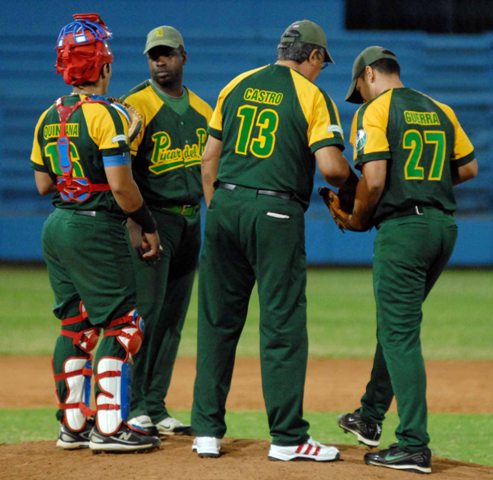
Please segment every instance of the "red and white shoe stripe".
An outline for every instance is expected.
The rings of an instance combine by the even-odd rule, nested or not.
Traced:
[[[311,455],[316,457],[319,453],[321,448],[319,444],[315,446],[311,444],[307,443],[303,444],[301,444],[297,447],[296,452],[296,454],[306,455],[308,456],[312,450],[312,449],[316,449],[314,451]]]

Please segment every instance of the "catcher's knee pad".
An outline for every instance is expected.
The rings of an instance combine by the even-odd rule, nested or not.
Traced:
[[[101,357],[97,364],[95,377],[97,384],[96,391],[96,421],[99,431],[106,435],[111,435],[118,431],[123,421],[127,419],[129,408],[130,374],[130,364],[121,358],[120,357]]]
[[[87,353],[91,352],[95,347],[98,341],[100,329],[92,326],[87,322],[88,316],[83,304],[81,300],[80,305],[80,313],[72,317],[65,318],[61,320],[62,327],[61,334],[63,336],[72,338],[72,343],[82,350]],[[71,331],[63,328],[68,326],[71,326]]]
[[[140,349],[143,341],[144,323],[142,318],[135,309],[133,309],[123,316],[116,319],[112,320],[105,331],[104,335],[105,337],[114,336],[127,353],[127,357],[136,354]],[[114,329],[114,328],[119,327],[121,328]]]
[[[59,403],[59,408],[64,411],[63,419],[63,423],[69,427],[71,431],[81,431],[85,428],[86,422],[86,417],[95,413],[90,410],[91,379],[92,375],[91,361],[90,357],[71,357],[65,360],[63,364],[63,372],[54,374],[55,381],[57,386],[56,391]],[[63,386],[60,386],[58,382],[64,380]]]

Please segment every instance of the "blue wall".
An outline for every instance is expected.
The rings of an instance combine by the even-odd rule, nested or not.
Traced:
[[[172,24],[182,31],[189,56],[185,74],[186,84],[213,105],[221,87],[237,73],[274,61],[277,42],[284,28],[294,20],[308,17],[323,25],[328,34],[329,48],[336,63],[323,72],[317,83],[329,92],[340,109],[341,120],[347,137],[354,108],[343,100],[350,76],[352,61],[361,49],[371,44],[382,44],[390,47],[399,55],[405,83],[452,105],[476,147],[481,177],[458,188],[460,236],[451,265],[493,265],[493,156],[489,145],[493,120],[492,78],[493,33],[471,36],[452,36],[430,35],[419,32],[346,32],[343,24],[344,0],[306,0],[302,2],[291,0],[197,1],[133,1],[90,1],[90,10],[100,13],[115,34],[111,45],[115,56],[114,73],[109,93],[117,97],[148,76],[146,60],[142,53],[146,32],[159,24]],[[0,260],[41,260],[39,237],[43,220],[51,209],[50,200],[37,195],[29,162],[34,125],[40,113],[57,97],[70,91],[54,71],[54,45],[59,28],[71,20],[71,13],[88,11],[87,1],[18,0],[3,11],[0,21]],[[344,235],[332,225],[318,196],[314,194],[311,207],[307,213],[307,250],[309,263],[316,264],[371,264],[373,233]],[[324,182],[317,175],[316,187]],[[351,158],[349,145],[345,155]]]

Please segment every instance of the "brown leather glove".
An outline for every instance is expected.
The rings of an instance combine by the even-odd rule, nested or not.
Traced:
[[[127,113],[130,118],[128,130],[128,143],[131,144],[133,140],[137,137],[141,129],[143,124],[143,120],[141,115],[136,108],[129,104],[116,98],[112,97],[108,97],[107,100],[114,104],[116,109],[123,108]]]
[[[351,213],[344,210],[341,206],[339,196],[335,192],[330,189],[326,187],[319,188],[319,192],[324,202],[328,208],[333,219],[337,226],[344,232],[349,229],[349,217]]]

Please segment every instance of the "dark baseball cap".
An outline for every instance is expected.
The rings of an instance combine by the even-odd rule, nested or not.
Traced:
[[[363,72],[366,66],[368,66],[377,61],[383,59],[391,59],[397,61],[396,55],[392,52],[380,46],[370,46],[363,50],[356,58],[353,64],[352,73],[352,82],[347,92],[345,99],[347,102],[360,104],[363,103],[363,99],[356,89],[356,84],[358,79]]]
[[[172,48],[184,47],[184,43],[183,38],[181,34],[178,30],[173,27],[169,26],[160,26],[153,29],[148,33],[146,41],[145,48],[143,53],[147,54],[149,50],[157,46],[166,46]]]
[[[334,62],[328,50],[326,35],[323,30],[319,25],[312,21],[304,19],[294,22],[289,26],[287,28],[282,35],[280,41],[280,45],[285,45],[298,42],[301,43],[312,44],[323,48],[325,53],[324,60],[325,62],[334,63]]]

